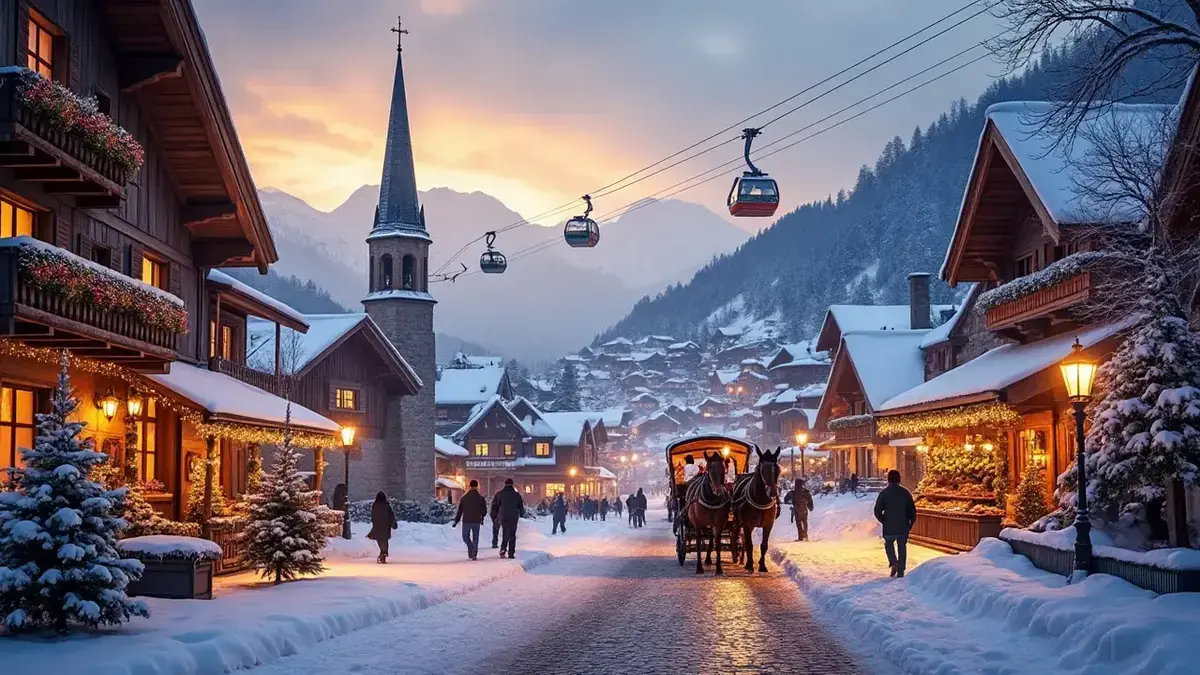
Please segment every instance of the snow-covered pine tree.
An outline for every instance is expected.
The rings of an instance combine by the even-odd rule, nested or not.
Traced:
[[[551,390],[555,398],[554,409],[560,412],[572,412],[581,410],[581,404],[578,380],[574,366],[570,363],[564,363],[562,368]]]
[[[1014,520],[1022,527],[1028,527],[1033,523],[1049,513],[1046,497],[1045,484],[1046,479],[1044,467],[1038,462],[1030,460],[1025,469],[1017,488],[1014,503]]]
[[[51,627],[64,633],[72,622],[93,627],[120,623],[134,616],[150,616],[146,603],[126,597],[126,584],[141,577],[143,566],[138,560],[122,559],[115,547],[117,533],[127,525],[119,516],[125,497],[125,489],[108,490],[88,477],[92,468],[108,459],[104,453],[93,451],[90,442],[77,438],[85,424],[67,421],[76,409],[78,401],[71,396],[67,357],[64,351],[51,413],[38,415],[38,430],[34,449],[21,449],[24,467],[8,469],[12,490],[0,492],[0,616],[5,626],[14,631]]]
[[[189,490],[185,513],[185,520],[194,523],[202,523],[204,515],[205,459],[197,458],[191,462],[189,469]],[[228,509],[219,480],[220,473],[219,458],[213,458],[213,473],[211,507],[211,516],[216,517],[223,517],[228,515]]]
[[[1188,486],[1196,484],[1200,445],[1200,344],[1190,330],[1172,285],[1155,249],[1150,250],[1145,263],[1144,290],[1138,302],[1139,319],[1109,360],[1097,372],[1094,398],[1088,414],[1092,425],[1086,436],[1089,504],[1095,515],[1116,513],[1119,520],[1142,525],[1155,504],[1164,497],[1167,484],[1177,480]],[[1073,464],[1059,479],[1058,497],[1069,521],[1076,503],[1077,472]]]
[[[264,479],[260,490],[250,495],[249,522],[243,535],[247,548],[247,559],[263,578],[272,578],[275,584],[292,580],[302,575],[319,574],[324,568],[321,552],[326,538],[316,510],[320,493],[311,490],[297,468],[298,456],[292,442],[290,421],[291,405],[289,400],[286,411],[284,437],[271,471]]]

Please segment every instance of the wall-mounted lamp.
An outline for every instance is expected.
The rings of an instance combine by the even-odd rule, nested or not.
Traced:
[[[101,410],[106,420],[111,422],[116,414],[119,402],[114,393],[110,386],[103,395],[94,395],[94,404],[96,408]]]

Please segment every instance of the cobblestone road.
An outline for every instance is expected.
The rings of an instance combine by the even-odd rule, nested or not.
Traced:
[[[646,529],[631,533],[597,555],[567,557],[435,607],[337,639],[263,669],[258,673],[435,673],[572,674],[779,673],[851,675],[870,672],[815,621],[796,585],[779,571],[750,575],[730,564],[724,577],[694,575],[694,564],[678,567],[668,524],[654,518]]]

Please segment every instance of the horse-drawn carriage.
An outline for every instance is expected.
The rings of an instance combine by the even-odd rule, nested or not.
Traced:
[[[747,569],[752,571],[752,551],[748,551],[751,528],[762,528],[764,532],[759,569],[765,571],[766,542],[778,508],[777,484],[779,473],[778,461],[779,451],[762,453],[758,447],[741,440],[719,435],[704,435],[679,440],[667,445],[666,454],[671,489],[670,500],[678,562],[682,567],[689,553],[697,554],[697,574],[702,572],[701,554],[706,553],[706,564],[713,564],[712,551],[716,549],[716,574],[722,574],[721,549],[729,549],[734,564],[746,559]],[[751,474],[750,459],[752,452],[758,456],[757,464]]]

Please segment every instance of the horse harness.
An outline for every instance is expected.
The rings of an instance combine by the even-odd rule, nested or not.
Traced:
[[[735,508],[739,508],[745,503],[758,510],[765,511],[777,508],[777,495],[773,495],[761,473],[764,464],[760,463],[753,474],[744,474],[736,479],[734,488],[733,501]],[[759,480],[768,501],[765,503],[755,502],[752,486]]]
[[[685,495],[685,508],[693,503],[698,503],[704,508],[711,511],[719,510],[730,502],[730,497],[723,485],[714,486],[711,477],[714,474],[704,473],[695,477],[689,483]]]

